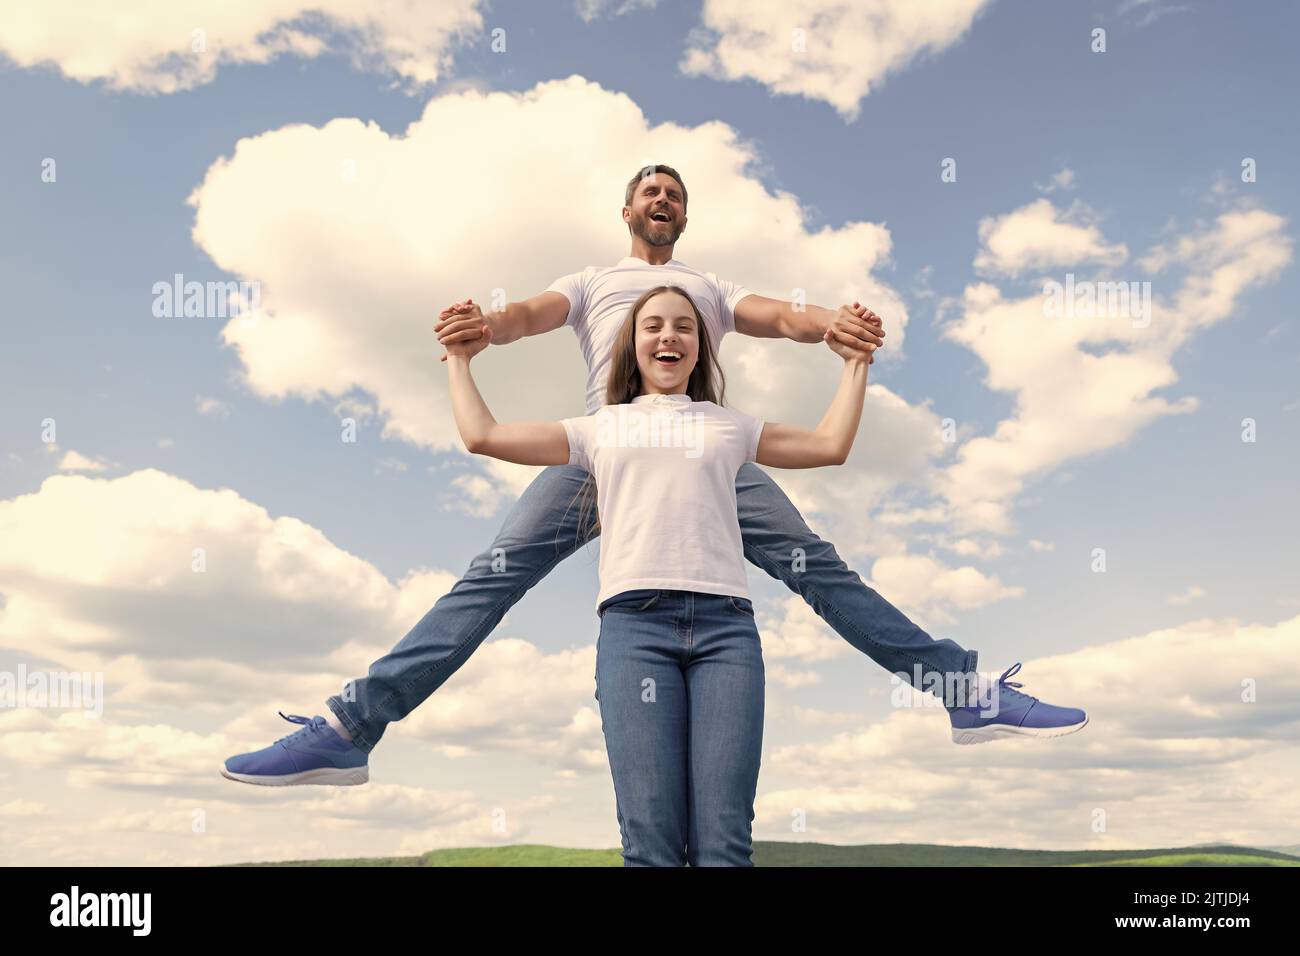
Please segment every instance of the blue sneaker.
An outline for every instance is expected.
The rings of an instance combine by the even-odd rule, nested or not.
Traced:
[[[948,708],[952,729],[952,740],[958,744],[977,744],[1008,736],[1053,737],[1079,732],[1089,721],[1083,710],[1052,705],[1013,689],[1023,687],[1021,683],[1006,680],[1020,670],[1022,664],[1018,663],[1003,673],[995,687],[987,688],[982,678],[979,699],[988,702],[989,707],[969,706]]]
[[[287,720],[306,726],[259,751],[237,755],[227,759],[221,772],[223,776],[234,781],[267,786],[284,786],[306,784],[356,785],[368,782],[368,754],[336,733],[328,724],[323,716],[308,717],[279,714]]]

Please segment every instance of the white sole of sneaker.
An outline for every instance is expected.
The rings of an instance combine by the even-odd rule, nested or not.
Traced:
[[[1084,728],[1090,721],[1086,716],[1083,721],[1073,725],[1049,728],[1027,728],[1001,724],[996,724],[979,728],[964,729],[952,728],[952,738],[954,743],[963,745],[984,743],[1006,737],[1033,737],[1037,738],[1058,737],[1074,733]]]
[[[354,768],[323,768],[291,774],[273,776],[233,773],[222,767],[221,774],[228,779],[249,784],[265,786],[283,786],[315,784],[345,786],[364,784],[368,782],[368,766]]]

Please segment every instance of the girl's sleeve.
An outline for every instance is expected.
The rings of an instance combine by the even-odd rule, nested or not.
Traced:
[[[594,416],[584,416],[562,419],[561,423],[565,430],[568,440],[570,452],[569,464],[580,466],[592,472],[590,456],[594,423]]]
[[[764,425],[764,420],[732,409],[740,426],[745,453],[745,461],[751,462],[756,461],[757,450]]]

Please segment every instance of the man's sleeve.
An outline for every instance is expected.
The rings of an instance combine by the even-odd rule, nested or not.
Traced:
[[[570,452],[569,464],[582,467],[589,471],[593,471],[589,456],[591,432],[594,422],[594,416],[585,416],[562,419],[561,422],[567,435]]]
[[[547,287],[546,291],[558,292],[565,296],[569,303],[569,310],[566,317],[565,326],[575,326],[586,310],[586,288],[589,269],[584,271],[565,275],[556,280]]]
[[[749,289],[736,283],[720,279],[714,277],[718,289],[720,318],[724,332],[735,331],[735,321],[734,312],[736,304],[741,300],[753,292]]]

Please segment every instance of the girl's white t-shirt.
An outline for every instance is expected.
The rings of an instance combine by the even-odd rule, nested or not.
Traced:
[[[604,406],[592,415],[561,420],[569,440],[570,464],[582,466],[595,477],[600,524],[599,603],[626,590],[644,588],[685,590],[749,597],[735,491],[736,474],[743,463],[755,460],[764,421],[712,402],[693,402],[688,395],[637,395],[630,404]]]

